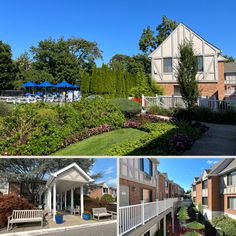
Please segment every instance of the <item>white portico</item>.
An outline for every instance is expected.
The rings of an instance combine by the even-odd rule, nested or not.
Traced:
[[[74,193],[75,189],[80,189],[80,212],[82,217],[84,210],[84,186],[94,181],[91,177],[80,168],[76,163],[72,163],[66,167],[56,172],[51,174],[48,180],[46,185],[45,200],[45,207],[53,214],[53,218],[55,221],[55,215],[57,210],[69,210],[72,214],[74,210]]]

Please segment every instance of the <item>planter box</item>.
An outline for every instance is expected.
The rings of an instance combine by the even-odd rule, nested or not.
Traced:
[[[90,220],[91,215],[87,213],[83,213],[83,220]]]
[[[56,224],[62,224],[63,222],[63,216],[61,215],[56,215],[55,218]]]

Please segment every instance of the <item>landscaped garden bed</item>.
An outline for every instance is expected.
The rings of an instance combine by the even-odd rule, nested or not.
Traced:
[[[78,102],[60,105],[42,103],[22,105],[17,105],[7,113],[0,116],[0,153],[3,155],[49,155],[55,153],[55,155],[144,155],[159,155],[180,154],[191,147],[195,140],[199,138],[208,128],[198,123],[191,124],[184,122],[175,122],[165,121],[152,114],[138,114],[139,106],[128,100],[127,111],[125,109],[125,100],[111,101],[99,98],[94,99],[84,99]],[[90,152],[97,149],[98,153]]]

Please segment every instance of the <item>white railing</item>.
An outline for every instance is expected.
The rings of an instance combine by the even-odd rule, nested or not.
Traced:
[[[167,199],[160,201],[150,202],[146,203],[142,202],[143,203],[135,205],[120,207],[119,210],[119,235],[123,235],[141,225],[143,225],[148,221],[153,218],[159,215],[168,209],[172,207],[173,207],[174,203],[178,202],[180,200],[177,198],[169,198],[171,199]]]
[[[204,189],[202,189],[202,196],[204,197],[208,197],[208,188]]]
[[[224,194],[236,194],[236,186],[226,186],[228,187],[224,188]]]
[[[148,109],[149,107],[154,105],[162,107],[167,109],[172,108],[181,107],[185,108],[185,105],[181,96],[158,96],[156,95],[155,97],[145,96],[143,94],[142,99],[142,106],[144,110]],[[219,111],[221,112],[231,110],[234,108],[236,109],[236,99],[221,100],[211,99],[207,98],[209,97],[199,97],[198,101],[197,103],[199,107],[206,107],[214,111]]]

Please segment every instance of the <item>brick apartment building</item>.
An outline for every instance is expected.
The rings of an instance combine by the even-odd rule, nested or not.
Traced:
[[[41,189],[45,187],[46,181],[42,181],[42,180],[34,182],[34,183],[27,184],[23,182],[11,181],[12,182],[4,181],[3,178],[0,182],[0,194],[15,194],[19,196],[21,196],[25,198],[30,202],[36,204],[42,204],[43,195],[40,190]]]
[[[210,98],[216,98],[221,100],[234,94],[235,96],[236,84],[236,63],[226,64],[227,60],[221,54],[221,50],[203,38],[181,22],[177,27],[166,39],[163,43],[159,45],[157,49],[152,52],[149,56],[151,59],[152,73],[152,77],[164,90],[164,95],[171,96],[176,95],[176,96],[180,95],[180,90],[177,81],[175,73],[179,57],[179,52],[178,47],[185,40],[192,41],[195,54],[197,58],[198,68],[197,78],[201,95],[202,97],[207,96]]]
[[[91,198],[96,198],[94,199],[98,198],[101,199],[101,198],[104,194],[108,194],[114,198],[112,199],[116,199],[117,195],[117,189],[113,187],[107,185],[107,183],[103,182],[105,183],[102,183],[91,185],[88,187],[88,196]]]
[[[232,218],[236,219],[236,159],[225,159],[215,164],[211,169],[204,170],[203,174],[199,177],[195,177],[192,186],[192,200],[197,206],[202,205],[204,215],[210,220],[215,216],[226,214]]]
[[[143,202],[148,204],[149,203],[160,201],[164,202],[169,199],[169,200],[180,197],[184,195],[184,190],[177,184],[173,181],[168,179],[167,173],[162,173],[157,170],[158,169],[159,161],[155,158],[132,158],[120,158],[119,199],[119,203],[120,207],[129,209],[129,206],[143,204]],[[173,222],[174,213],[176,209],[177,205],[173,205],[172,207],[164,211],[161,215],[157,215],[153,220],[147,223],[135,230],[130,232],[129,235],[156,235],[157,232],[161,231],[164,236],[171,235],[171,229]],[[138,212],[138,217],[140,217]]]

